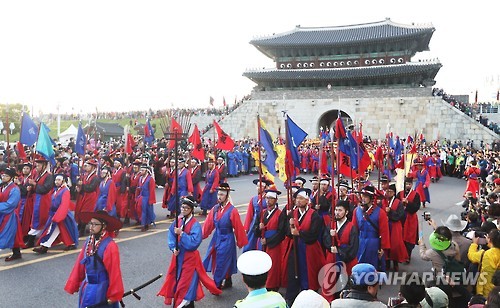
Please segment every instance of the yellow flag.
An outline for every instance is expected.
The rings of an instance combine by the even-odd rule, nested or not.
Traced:
[[[267,167],[263,164],[262,165],[262,176],[269,180],[270,180],[273,182],[275,181],[275,177],[268,171]],[[259,160],[259,155],[258,151],[252,151],[251,154],[254,159],[255,163],[255,165],[258,169],[261,165],[261,163]]]
[[[285,183],[287,179],[285,169],[285,162],[286,150],[285,145],[275,145],[275,150],[277,154],[276,165],[277,163],[277,169],[279,173],[279,178]]]

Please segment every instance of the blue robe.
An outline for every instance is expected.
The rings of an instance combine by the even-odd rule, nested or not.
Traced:
[[[102,210],[106,210],[107,202],[107,201],[109,197],[109,191],[110,185],[114,184],[112,180],[107,180],[106,182],[102,181],[99,185],[99,193],[98,197],[94,211]],[[116,203],[115,202],[112,206],[112,210],[108,213],[112,216],[117,217],[116,207]]]
[[[247,173],[249,170],[249,156],[250,156],[248,152],[247,151],[243,151],[241,155],[242,155],[242,163],[243,167],[242,168],[242,172]]]
[[[228,175],[232,176],[236,176],[238,173],[237,158],[236,154],[232,152],[228,152],[227,155],[228,164],[227,162],[228,170]]]
[[[235,235],[234,235],[232,223],[230,219],[231,213],[234,208],[233,204],[227,207],[221,217],[218,221],[216,212],[220,209],[218,204],[217,207],[213,209],[213,220],[215,228],[215,231],[210,242],[206,255],[203,261],[203,264],[207,272],[212,272],[212,253],[215,249],[215,261],[216,263],[213,278],[217,286],[221,285],[223,279],[225,279],[227,274],[237,274],[237,259]]]
[[[234,152],[236,157],[237,168],[238,172],[243,172],[242,155],[240,151],[238,150],[237,150]]]
[[[7,193],[6,189],[9,189],[8,196],[1,195],[0,199],[5,201],[0,202],[0,249],[13,248],[16,236],[18,226],[20,226],[18,217],[15,212],[15,210],[19,202],[20,198],[20,191],[17,185],[12,182],[6,187],[2,188],[2,193]]]
[[[209,210],[213,208],[213,207],[217,202],[217,190],[215,190],[211,194],[210,190],[214,184],[215,179],[216,180],[218,173],[217,169],[213,169],[215,170],[208,170],[206,173],[205,184],[202,195],[200,204],[200,208],[203,210]],[[218,183],[215,184],[218,185]]]
[[[359,234],[359,247],[357,257],[359,263],[368,263],[373,265],[378,270],[385,271],[385,253],[381,259],[378,258],[378,251],[381,246],[381,241],[379,237],[379,230],[375,230],[373,226],[368,221],[364,219],[362,206],[358,206],[356,209],[356,217]],[[375,226],[379,227],[379,217],[381,208],[377,206],[369,216],[370,220]]]
[[[251,203],[253,210],[252,220],[249,225],[247,231],[248,244],[243,247],[243,253],[250,250],[262,250],[262,246],[259,237],[255,233],[255,224],[259,225],[262,212],[267,209],[267,203],[265,197],[262,201],[262,210],[259,204],[259,200],[258,195],[251,198]]]
[[[52,196],[52,200],[51,207],[49,211],[49,217],[46,224],[39,242],[42,243],[48,240],[53,233],[56,226],[59,226],[60,233],[60,237],[65,235],[70,237],[74,245],[77,246],[79,242],[78,237],[79,237],[78,228],[76,221],[72,213],[68,211],[66,216],[64,220],[59,223],[53,221],[54,216],[60,207],[62,202],[62,198],[63,194],[67,192],[69,195],[69,188],[65,187],[59,190],[56,190]],[[69,242],[64,244],[70,244]]]
[[[151,204],[149,204],[150,194],[156,191],[150,191],[150,186],[151,176],[147,175],[147,177],[144,182],[142,175],[139,181],[141,187],[139,196],[141,201],[140,205],[142,210],[141,221],[141,225],[148,225],[154,223],[156,216],[154,210],[154,206]]]

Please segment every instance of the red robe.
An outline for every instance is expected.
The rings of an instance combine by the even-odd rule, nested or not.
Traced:
[[[83,186],[88,185],[98,177],[94,172],[82,178],[82,189],[76,204],[75,213],[75,218],[78,224],[82,222],[79,219],[79,213],[84,212],[93,212],[95,207],[98,196],[98,184],[95,189],[96,190],[90,191],[84,191]]]
[[[177,257],[173,255],[168,269],[166,278],[164,283],[157,295],[165,298],[164,304],[171,305],[173,298],[176,305],[179,305],[184,299],[186,294],[190,289],[193,277],[196,273],[199,280],[196,289],[196,297],[195,301],[199,301],[205,296],[202,288],[202,284],[213,294],[218,295],[223,292],[219,289],[218,289],[214,282],[207,274],[203,266],[198,249],[188,250],[185,246],[182,261],[179,265],[181,268],[181,274],[178,281],[176,281]],[[196,221],[194,217],[184,226],[183,232],[188,236],[191,236],[191,230]],[[181,226],[183,219],[179,217],[178,222],[178,226]],[[181,241],[181,235],[178,235],[179,247],[180,249]],[[174,233],[171,231],[168,236]]]
[[[403,228],[403,241],[414,245],[417,243],[418,225],[418,213],[409,213],[407,210],[406,217]],[[405,197],[410,202],[414,202],[414,198],[419,195],[414,189]],[[403,199],[405,193],[403,190],[400,194],[400,199]]]
[[[114,302],[118,302],[122,299],[124,292],[123,282],[121,273],[119,252],[117,244],[112,240],[105,249],[102,260],[109,278],[109,286],[106,293],[106,298]],[[86,245],[84,245],[75,262],[74,266],[66,283],[64,290],[70,294],[72,294],[78,291],[82,282],[85,278],[86,273],[85,270],[85,264],[80,264],[86,253]]]
[[[33,187],[31,187],[31,190],[27,192],[25,200],[20,199],[20,203],[16,211],[19,216],[21,207],[20,206],[22,201],[26,202],[24,204],[23,216],[19,218],[21,225],[21,231],[23,237],[27,235],[30,230],[31,223],[32,219],[34,202],[34,196],[33,198],[34,192]],[[18,178],[21,184],[19,185],[27,188],[29,179],[35,179],[34,174],[36,174],[36,171],[32,171],[27,177],[22,176]]]
[[[134,218],[137,222],[139,219],[139,217],[136,210],[135,201],[135,193],[137,189],[139,182],[140,174],[139,172],[135,173],[131,172],[130,175],[130,180],[128,193],[127,198],[127,204],[129,213],[129,217]]]
[[[401,220],[404,218],[404,206],[400,200],[394,197],[393,200],[388,200],[384,199],[385,207],[389,207],[390,211],[388,214],[389,219],[390,241],[390,248],[389,253],[387,259],[390,260],[396,261],[400,263],[404,262],[408,260],[408,253],[403,240],[403,229]],[[390,219],[393,213],[399,211],[401,214],[400,220],[395,221]]]
[[[282,231],[279,228],[280,218],[282,211],[277,207],[268,219],[269,210],[264,211],[261,217],[261,222],[264,224],[265,228],[263,231],[263,235],[268,243],[264,246],[264,251],[271,257],[273,265],[268,273],[268,277],[266,283],[266,288],[279,288],[281,284],[281,273],[282,243],[282,239],[279,234]],[[277,240],[277,243],[273,242]]]
[[[125,217],[127,213],[126,202],[126,192],[124,182],[125,177],[126,179],[126,172],[124,168],[120,168],[113,171],[112,177],[114,188],[114,194],[115,194],[114,198],[116,202],[116,212],[119,217]],[[109,195],[108,198],[109,200]]]
[[[47,193],[40,195],[39,210],[38,216],[37,218],[34,211],[32,223],[31,225],[33,229],[43,230],[48,218],[51,204],[52,195],[49,190]],[[38,185],[43,186],[47,185],[46,181],[53,181],[52,176],[52,180],[46,178],[51,174],[47,172],[43,172],[36,180],[36,183],[33,188],[35,192],[33,195],[35,199],[34,205],[34,209],[36,209],[36,200],[37,196],[36,189]],[[53,182],[52,183],[51,187],[53,187]]]
[[[171,191],[174,183],[175,173],[175,169],[170,168],[166,168],[166,181],[164,189],[164,193],[162,201],[162,208],[168,208],[168,201],[170,197],[171,199]]]
[[[464,176],[466,176],[468,180],[467,181],[466,190],[464,191],[471,191],[473,195],[473,198],[477,198],[477,194],[479,193],[479,181],[480,169],[472,166],[467,168],[464,172]]]

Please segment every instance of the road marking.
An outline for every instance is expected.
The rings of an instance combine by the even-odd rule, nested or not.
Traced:
[[[43,257],[27,261],[20,263],[11,264],[4,266],[0,265],[0,272],[28,265],[50,260],[69,255],[74,254],[80,253],[81,248],[75,250],[69,251],[64,251],[61,249],[50,249],[49,254]],[[124,242],[162,233],[168,231],[169,226],[164,229],[150,229],[149,232],[125,238],[116,238],[113,240],[117,243]],[[172,223],[175,219],[165,219],[154,223],[158,226],[162,224],[168,224]],[[128,231],[135,232],[138,226],[129,226],[131,227],[122,228],[119,232]],[[239,208],[249,205],[247,204],[240,204],[233,207],[238,208],[240,215],[243,211]],[[36,254],[31,251],[25,251],[28,249],[23,249],[22,254]],[[10,255],[10,253],[6,254],[0,255],[0,259]],[[84,242],[88,236],[84,237],[80,237],[79,240]],[[201,224],[205,223],[206,218],[198,222]],[[16,262],[24,261],[22,259]]]

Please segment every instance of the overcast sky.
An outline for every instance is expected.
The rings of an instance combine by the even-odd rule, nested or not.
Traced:
[[[337,26],[380,21],[388,17],[394,22],[406,24],[432,24],[436,29],[430,43],[430,51],[418,57],[438,58],[443,65],[436,78],[438,86],[453,94],[470,94],[479,89],[479,100],[493,100],[500,85],[500,65],[497,5],[495,1],[473,2],[426,1],[290,1],[171,1],[89,0],[85,1],[55,0],[12,1],[0,0],[0,103],[23,103],[31,108],[54,112],[60,103],[62,112],[75,112],[95,110],[110,111],[157,109],[173,106],[207,107],[211,95],[215,100],[215,104],[221,106],[223,96],[229,104],[251,92],[255,84],[241,75],[248,68],[274,67],[274,63],[248,43],[253,37],[289,31],[297,25],[305,27]]]

